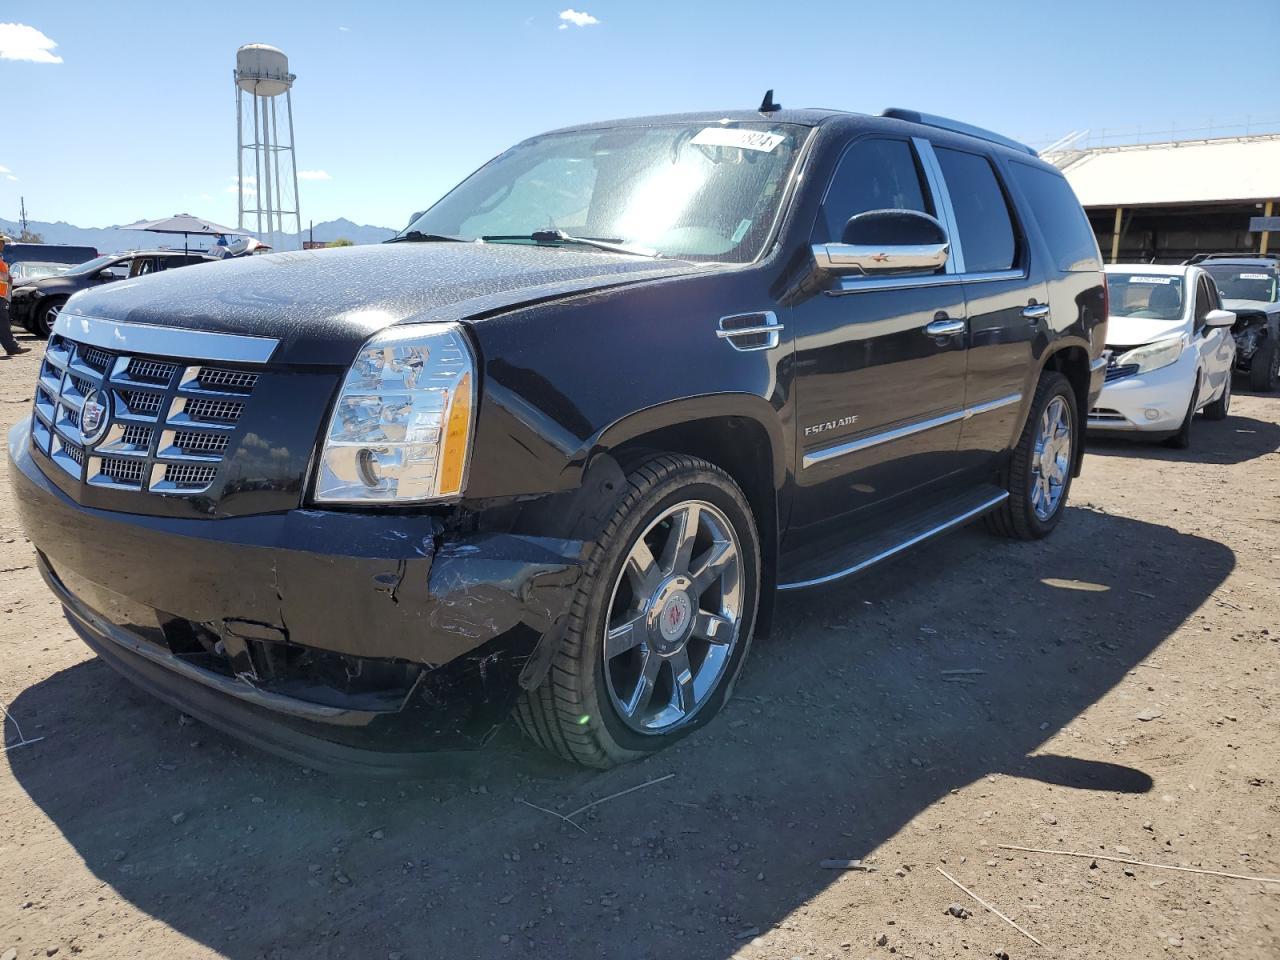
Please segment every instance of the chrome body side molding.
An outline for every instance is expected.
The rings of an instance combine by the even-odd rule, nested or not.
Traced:
[[[267,363],[279,344],[278,339],[154,325],[136,324],[75,314],[64,308],[58,316],[53,333],[81,343],[120,353],[187,358],[233,363]]]
[[[804,454],[801,467],[806,468],[853,453],[886,443],[893,442],[932,429],[994,411],[1022,401],[1022,394],[1012,394],[935,417],[910,423],[884,432],[841,443]]]

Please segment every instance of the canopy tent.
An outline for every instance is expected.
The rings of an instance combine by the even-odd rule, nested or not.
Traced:
[[[182,234],[184,238],[184,252],[187,252],[189,235],[205,236],[249,236],[250,232],[240,228],[231,228],[187,214],[176,214],[171,217],[149,221],[142,221],[124,226],[121,229],[170,234]]]

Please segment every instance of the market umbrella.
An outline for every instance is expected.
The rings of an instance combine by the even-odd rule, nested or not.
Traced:
[[[172,217],[149,221],[141,221],[121,227],[122,229],[171,234],[182,234],[184,238],[184,254],[187,250],[189,235],[215,236],[236,235],[250,236],[249,231],[239,228],[228,227],[187,214],[176,214]]]

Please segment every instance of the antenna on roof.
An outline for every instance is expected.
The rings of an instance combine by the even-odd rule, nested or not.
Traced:
[[[757,111],[764,114],[769,114],[781,110],[782,106],[774,102],[773,95],[773,89],[769,89],[766,93]]]

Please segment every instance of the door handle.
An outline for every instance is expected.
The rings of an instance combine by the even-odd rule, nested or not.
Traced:
[[[963,333],[966,328],[966,321],[962,319],[952,319],[944,315],[925,326],[925,332],[929,335],[935,337],[944,337]]]
[[[1050,312],[1050,308],[1048,304],[1031,303],[1022,310],[1022,316],[1029,321],[1036,322],[1047,318]]]

